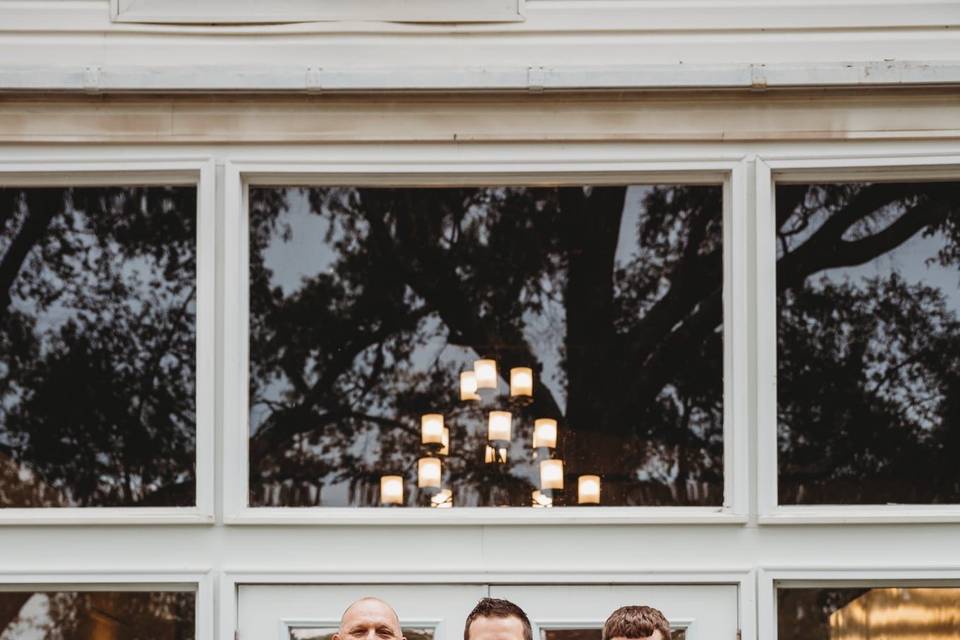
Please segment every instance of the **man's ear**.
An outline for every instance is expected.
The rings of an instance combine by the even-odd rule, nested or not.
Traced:
[[[339,630],[333,634],[331,638],[331,640],[341,640],[341,636]]]

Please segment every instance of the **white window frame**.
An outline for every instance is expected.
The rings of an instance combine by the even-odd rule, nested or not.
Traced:
[[[332,21],[388,21],[430,23],[443,22],[506,22],[523,20],[523,0],[415,0],[399,3],[386,0],[279,0],[267,3],[251,1],[238,3],[227,0],[111,0],[111,19],[115,22],[154,23],[219,23],[224,24]]]
[[[225,164],[224,328],[223,459],[224,521],[229,524],[370,524],[417,525],[654,523],[746,523],[749,510],[748,318],[747,269],[747,162],[742,154],[730,153],[712,157],[662,149],[626,152],[603,145],[519,147],[512,145],[490,146],[471,152],[446,146],[402,145],[353,148],[348,158],[331,153],[329,158],[295,162],[288,156],[274,160],[237,158]],[[588,183],[592,181],[637,184],[723,184],[724,288],[724,499],[722,507],[612,507],[544,509],[463,507],[448,510],[315,507],[249,507],[248,502],[248,322],[249,316],[247,187],[260,184],[291,185],[354,184],[393,185]]]
[[[755,569],[734,567],[714,570],[665,569],[646,572],[628,571],[534,571],[525,572],[505,571],[451,571],[447,572],[417,571],[337,572],[317,571],[277,572],[250,570],[227,570],[222,573],[219,581],[217,631],[217,640],[235,640],[238,621],[239,590],[242,585],[298,585],[398,584],[509,585],[582,586],[595,585],[639,585],[656,584],[680,586],[685,585],[733,585],[737,587],[737,613],[740,630],[740,640],[758,640],[755,611],[757,600],[757,578]]]
[[[195,632],[197,640],[213,640],[215,633],[214,599],[215,591],[213,574],[208,570],[192,570],[172,571],[143,568],[138,570],[108,571],[61,571],[31,572],[0,570],[0,592],[7,591],[161,591],[182,588],[193,589],[195,594]]]
[[[880,587],[901,586],[960,587],[960,566],[914,567],[872,565],[868,567],[838,567],[822,568],[768,567],[757,570],[758,610],[758,637],[770,640],[777,640],[777,601],[776,592],[778,588],[809,588]]]
[[[89,158],[69,161],[57,160],[19,160],[8,158],[14,154],[2,152],[0,156],[0,186],[13,187],[159,185],[196,186],[197,201],[196,296],[196,457],[195,464],[196,486],[196,504],[190,507],[49,507],[0,509],[0,525],[129,524],[210,524],[214,522],[215,409],[214,395],[215,375],[215,305],[214,294],[216,261],[215,183],[213,162],[205,158],[188,158],[159,161],[136,158],[108,161]]]
[[[777,183],[921,180],[960,180],[960,152],[951,151],[940,155],[908,155],[891,153],[873,156],[846,157],[829,155],[789,155],[758,158],[756,164],[756,218],[757,348],[758,480],[759,524],[769,524],[936,523],[960,523],[960,504],[902,505],[778,505],[777,420],[777,353],[775,188]]]

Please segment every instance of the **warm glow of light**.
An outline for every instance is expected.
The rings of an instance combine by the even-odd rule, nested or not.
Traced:
[[[535,419],[534,427],[533,442],[533,448],[545,447],[552,448],[556,448],[557,442],[557,424],[556,420],[547,418]]]
[[[439,458],[427,457],[418,459],[418,488],[438,488],[441,486],[442,466]]]
[[[581,475],[578,479],[578,504],[600,504],[600,489],[601,491],[600,477],[596,475]]]
[[[474,370],[460,372],[460,401],[467,401],[480,400],[480,397],[477,392],[477,380],[475,371]]]
[[[381,503],[386,505],[391,504],[403,504],[403,477],[396,475],[381,476],[380,483]]]
[[[445,427],[443,429],[441,445],[442,445],[439,451],[439,455],[444,456],[449,455],[450,447],[450,432],[449,428]]]
[[[564,481],[563,464],[562,460],[544,460],[540,462],[540,473],[541,489],[563,489],[564,485]]]
[[[862,640],[867,637],[885,640],[955,640],[960,629],[960,589],[941,587],[890,587],[872,589],[832,613],[829,619],[831,640]]]
[[[477,389],[491,389],[496,390],[498,386],[497,364],[495,360],[491,359],[481,359],[474,362],[474,369],[477,386]]]
[[[450,508],[453,506],[452,491],[448,489],[444,489],[435,495],[431,497],[431,508]]]
[[[534,490],[532,493],[532,506],[535,508],[548,508],[553,506],[553,498],[545,495],[540,490]]]
[[[510,395],[514,397],[520,396],[527,397],[532,397],[533,393],[533,374],[532,369],[525,367],[518,367],[510,369]]]
[[[489,445],[487,445],[485,449],[485,463],[490,463],[497,462],[497,456],[494,448]],[[507,460],[507,448],[499,448],[499,462],[505,463]]]
[[[425,414],[421,416],[421,438],[423,444],[442,444],[442,440],[444,427],[444,419],[442,414]]]
[[[488,432],[488,439],[492,441],[509,441],[511,438],[512,424],[512,413],[504,411],[492,411],[489,413]]]

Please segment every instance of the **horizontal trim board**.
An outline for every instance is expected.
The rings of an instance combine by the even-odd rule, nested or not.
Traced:
[[[960,86],[960,62],[885,61],[800,64],[733,64],[699,65],[694,64],[546,67],[476,67],[342,68],[258,66],[83,66],[5,66],[0,69],[0,91],[61,91],[91,93],[168,91],[289,92],[315,93],[338,92],[540,91],[613,90],[726,89],[764,90],[770,88]]]
[[[952,90],[919,89],[912,91],[820,91],[722,92],[643,94],[528,94],[512,96],[382,96],[365,98],[345,96],[158,96],[27,96],[0,98],[0,142],[73,143],[224,143],[439,142],[635,142],[696,141],[701,142],[902,139],[960,139],[960,103]]]

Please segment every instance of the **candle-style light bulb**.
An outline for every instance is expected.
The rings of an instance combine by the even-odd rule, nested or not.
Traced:
[[[507,463],[507,449],[505,448],[496,449],[490,445],[486,445],[485,450],[485,456],[484,461],[489,464],[496,462]]]
[[[578,504],[600,504],[601,481],[599,475],[582,475],[578,477]]]
[[[545,447],[550,448],[556,448],[557,444],[557,421],[549,418],[541,418],[535,420],[534,424],[533,443],[533,448]]]
[[[442,444],[444,425],[444,419],[442,414],[431,413],[421,415],[421,439],[423,444]]]
[[[491,359],[479,359],[474,362],[474,369],[477,386],[477,389],[485,389],[496,390],[498,386],[497,364],[495,360]]]
[[[460,401],[473,401],[480,400],[480,396],[477,392],[478,387],[476,374],[474,370],[460,372]]]
[[[380,480],[381,503],[385,505],[403,505],[403,478],[398,475],[383,475]]]
[[[553,498],[544,494],[539,490],[534,490],[532,493],[532,506],[535,508],[548,508],[553,506]]]
[[[512,413],[505,411],[490,411],[488,419],[488,439],[491,441],[509,441],[511,438],[512,424]]]
[[[442,436],[441,447],[438,453],[442,456],[448,456],[450,449],[450,429],[444,426]]]
[[[540,475],[541,489],[564,489],[564,479],[563,464],[562,460],[552,459],[550,460],[544,460],[540,462]]]
[[[439,488],[441,485],[442,471],[441,459],[432,457],[427,457],[418,459],[418,488]]]
[[[531,398],[533,394],[533,372],[531,368],[525,367],[515,367],[510,370],[510,393],[511,397],[522,397]]]
[[[443,489],[435,495],[431,497],[430,506],[433,508],[451,508],[453,505],[452,491],[449,489]]]

